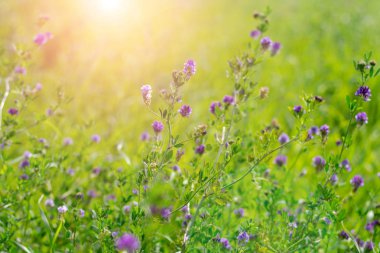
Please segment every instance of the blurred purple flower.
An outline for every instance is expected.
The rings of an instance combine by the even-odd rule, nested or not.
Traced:
[[[192,110],[190,106],[188,105],[183,105],[178,111],[182,116],[183,117],[189,117],[192,112]]]
[[[264,51],[268,49],[269,49],[272,44],[272,42],[270,38],[269,37],[265,37],[263,38],[262,38],[260,42],[261,46]]]
[[[120,251],[126,251],[129,253],[133,253],[137,251],[140,247],[140,243],[138,239],[138,238],[131,234],[125,234],[116,240],[116,248]]]
[[[201,155],[203,154],[205,150],[205,146],[202,144],[198,146],[197,146],[195,150],[195,153]]]
[[[222,106],[220,102],[216,101],[217,102],[212,102],[210,106],[210,109],[209,109],[212,114],[215,114],[216,107],[217,107],[221,108]]]
[[[260,37],[261,33],[261,31],[259,30],[252,30],[250,33],[250,37],[254,38],[255,39],[259,37]]]
[[[47,199],[45,202],[45,206],[50,207],[54,207],[55,206],[54,201],[53,199]]]
[[[250,239],[250,237],[248,233],[244,231],[240,233],[237,237],[238,240],[240,244],[248,243]]]
[[[142,133],[140,139],[143,141],[147,141],[151,138],[150,137],[149,133],[145,131],[145,132]]]
[[[359,175],[355,175],[350,181],[351,185],[354,187],[353,191],[356,192],[358,188],[364,186],[364,182],[363,178]]]
[[[234,97],[229,95],[225,95],[227,96],[224,96],[223,101],[225,104],[230,105],[234,103]]]
[[[63,144],[65,146],[69,146],[74,144],[72,143],[74,143],[72,138],[68,137],[66,137],[65,139],[64,137]]]
[[[231,249],[231,245],[229,243],[228,239],[224,238],[222,238],[221,237],[220,242],[224,248],[230,250]]]
[[[52,34],[49,32],[45,32],[47,33],[40,33],[35,36],[33,41],[35,41],[33,42],[39,46],[41,46],[45,44],[52,38]]]
[[[18,114],[18,109],[14,108],[10,108],[8,111],[8,115],[9,114],[13,116]]]
[[[356,114],[355,118],[359,126],[364,125],[362,124],[367,124],[368,122],[368,118],[366,113],[364,112],[358,112],[360,113]]]
[[[100,135],[96,134],[94,134],[93,136],[92,134],[91,141],[95,143],[99,143],[101,140],[101,139]]]
[[[340,167],[341,167],[345,169],[347,169],[345,170],[349,172],[351,171],[351,167],[349,161],[346,159],[345,159],[341,162]]]
[[[127,205],[123,206],[123,212],[125,213],[129,213],[131,209],[131,206],[130,205]]]
[[[326,161],[322,158],[324,157],[318,156],[317,156],[313,158],[312,163],[315,168],[319,171],[323,169],[325,167],[326,163]]]
[[[25,75],[26,73],[26,69],[24,67],[20,66],[16,66],[14,70],[15,73]]]
[[[234,210],[234,213],[237,217],[242,218],[244,215],[244,209],[242,208],[241,208]]]
[[[274,42],[271,47],[271,56],[274,56],[278,53],[282,46],[281,43],[277,42]]]
[[[63,214],[67,212],[68,210],[67,206],[63,205],[64,206],[59,206],[57,209],[60,214]]]
[[[157,134],[161,132],[162,132],[162,131],[164,127],[164,126],[161,122],[157,121],[154,121],[152,125],[152,127],[155,133]]]
[[[144,85],[141,87],[141,91],[144,103],[149,106],[151,102],[152,96],[152,89],[150,85]]]
[[[85,211],[83,209],[79,209],[79,217],[83,218],[85,215]]]
[[[287,157],[284,155],[279,155],[275,158],[274,162],[276,165],[281,167],[285,165],[287,161]]]
[[[280,144],[284,144],[288,142],[290,141],[288,140],[290,140],[288,135],[286,133],[282,133],[279,137],[278,140]]]
[[[302,106],[298,105],[297,105],[293,107],[293,111],[297,114],[302,114],[303,109]]]
[[[369,87],[367,86],[360,86],[356,92],[355,91],[355,96],[360,96],[362,97],[364,101],[370,101],[371,93],[371,91]]]
[[[183,72],[187,77],[188,78],[189,78],[193,75],[195,74],[196,70],[196,64],[194,60],[190,59],[188,61],[184,63],[184,67]]]

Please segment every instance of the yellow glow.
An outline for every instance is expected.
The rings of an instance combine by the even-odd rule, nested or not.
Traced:
[[[117,12],[122,8],[123,2],[123,0],[97,0],[97,8],[102,11],[108,13],[112,13]]]

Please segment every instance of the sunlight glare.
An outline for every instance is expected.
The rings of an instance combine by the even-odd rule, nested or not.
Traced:
[[[112,13],[116,12],[122,8],[122,0],[97,0],[97,4],[99,9],[100,10],[106,13]]]

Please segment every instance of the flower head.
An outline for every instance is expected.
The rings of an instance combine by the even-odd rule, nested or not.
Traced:
[[[116,247],[119,251],[123,251],[125,250],[129,253],[133,253],[137,251],[140,247],[140,243],[138,239],[134,235],[130,234],[125,234],[116,240]]]
[[[332,185],[334,185],[338,182],[338,178],[336,174],[335,173],[330,177],[330,181]]]
[[[362,124],[367,124],[368,122],[368,118],[366,112],[358,112],[360,113],[356,114],[355,118],[359,126],[364,125]]]
[[[356,192],[358,188],[364,186],[364,182],[363,178],[359,175],[355,175],[350,181],[351,184],[354,188],[354,192]]]
[[[312,163],[313,161],[313,166],[319,171],[323,169],[325,167],[326,163],[326,161],[322,158],[324,157],[318,156],[317,156],[313,158]]]
[[[287,157],[284,155],[279,155],[275,158],[274,163],[277,165],[281,167],[285,165],[287,161]]]
[[[188,105],[183,105],[178,111],[181,115],[183,117],[189,117],[192,112],[192,110],[190,106]]]
[[[264,51],[268,49],[269,49],[272,44],[272,42],[270,38],[269,37],[265,37],[263,38],[262,38],[260,42],[261,46]]]
[[[215,114],[216,107],[221,108],[222,106],[220,102],[216,101],[217,102],[212,102],[210,106],[210,112],[213,114]]]
[[[60,214],[63,214],[67,212],[68,210],[67,206],[63,205],[64,206],[59,206],[57,209]]]
[[[142,133],[140,137],[141,140],[143,141],[147,141],[151,138],[150,137],[149,133],[145,131],[145,132]]]
[[[259,95],[261,99],[263,99],[267,97],[269,93],[269,88],[267,87],[261,87],[259,91]]]
[[[92,134],[91,141],[95,143],[99,143],[101,139],[100,135],[96,134],[94,134],[93,136]]]
[[[322,137],[326,137],[329,133],[330,132],[329,127],[327,124],[325,124],[321,126],[320,129],[320,130]]]
[[[85,215],[85,211],[83,209],[79,209],[79,217],[83,218]]]
[[[26,73],[26,69],[24,67],[20,66],[16,66],[14,70],[15,73],[25,75]]]
[[[54,201],[53,199],[47,199],[45,202],[45,206],[50,207],[54,207],[55,206]]]
[[[281,47],[281,43],[277,42],[274,42],[271,47],[271,56],[274,56],[278,53],[282,46]]]
[[[157,121],[154,121],[152,125],[152,127],[155,133],[157,134],[161,132],[162,132],[162,131],[164,127],[164,126],[161,122]]]
[[[152,96],[152,89],[150,85],[144,85],[141,87],[141,91],[144,103],[149,106],[151,102]]]
[[[231,245],[229,243],[228,239],[224,238],[221,238],[219,242],[221,243],[224,248],[229,250],[230,248],[231,250]]]
[[[279,144],[284,144],[288,142],[289,142],[289,136],[285,133],[283,133],[279,136],[278,141],[281,143]]]
[[[64,146],[68,146],[73,145],[73,141],[72,138],[68,137],[66,137],[65,139],[64,137],[63,144]]]
[[[252,30],[250,33],[250,37],[254,38],[254,39],[258,38],[261,34],[261,31],[259,30]]]
[[[347,169],[345,170],[349,172],[351,171],[351,167],[349,161],[346,159],[342,161],[340,165],[340,167]]]
[[[18,114],[18,109],[14,108],[10,108],[8,111],[9,114],[13,116]]]
[[[339,234],[339,237],[344,240],[348,240],[349,239],[349,235],[347,233],[347,231],[346,233],[343,229]]]
[[[303,109],[301,105],[297,105],[293,107],[293,110],[297,115],[302,114]]]
[[[237,238],[240,244],[241,243],[245,243],[249,242],[250,237],[248,233],[244,231],[240,233],[237,237]]]
[[[195,150],[195,153],[201,155],[203,154],[205,150],[205,146],[202,144],[198,146],[197,146]]]
[[[193,75],[195,74],[196,70],[196,64],[194,60],[190,59],[186,62],[185,61],[183,72],[187,77],[188,78],[189,78]]]
[[[359,96],[363,98],[364,101],[370,101],[371,93],[371,91],[369,87],[367,86],[360,86],[356,92],[355,91],[355,96]]]
[[[227,96],[224,96],[223,101],[225,104],[230,105],[234,103],[234,97],[229,95],[225,95]]]
[[[52,34],[49,32],[45,32],[47,33],[40,33],[35,36],[33,41],[35,41],[33,42],[39,46],[41,46],[45,44],[52,38]]]
[[[239,209],[234,210],[235,215],[240,218],[244,216],[244,209],[243,208],[239,208]]]

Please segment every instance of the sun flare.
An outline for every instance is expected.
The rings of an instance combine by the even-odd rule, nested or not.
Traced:
[[[118,11],[122,8],[123,4],[123,1],[121,0],[97,0],[97,8],[101,11],[107,13],[113,13]]]

